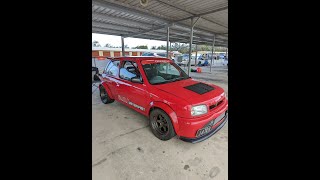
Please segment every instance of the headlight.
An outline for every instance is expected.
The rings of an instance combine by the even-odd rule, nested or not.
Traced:
[[[207,106],[205,105],[200,105],[192,107],[191,111],[191,115],[194,116],[204,114],[208,113],[207,112]]]

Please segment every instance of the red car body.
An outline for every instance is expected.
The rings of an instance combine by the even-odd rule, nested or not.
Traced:
[[[100,86],[104,87],[111,98],[148,117],[153,108],[160,108],[168,114],[174,127],[175,132],[180,139],[191,142],[197,142],[205,140],[214,134],[223,127],[227,120],[228,102],[224,90],[220,87],[212,84],[208,84],[215,89],[202,95],[185,88],[186,87],[200,82],[192,79],[191,78],[165,84],[151,85],[148,81],[141,62],[145,60],[152,61],[164,61],[173,62],[170,60],[165,58],[149,57],[128,57],[108,58],[111,60],[119,60],[122,64],[124,60],[136,62],[144,83],[135,83],[128,80],[122,79],[118,76],[108,76],[105,72],[100,75],[101,81]],[[197,131],[207,125],[212,120],[214,120],[222,114],[222,118],[212,126],[210,132],[201,137],[197,137]],[[206,105],[209,110],[205,115],[191,116],[191,108],[196,105]]]

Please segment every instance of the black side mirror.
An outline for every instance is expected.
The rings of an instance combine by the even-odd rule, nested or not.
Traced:
[[[135,83],[139,83],[142,84],[142,82],[139,77],[133,77],[132,79],[131,77],[131,82]]]

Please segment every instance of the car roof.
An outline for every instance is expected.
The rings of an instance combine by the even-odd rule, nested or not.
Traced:
[[[109,57],[106,59],[115,60],[121,60],[119,61],[126,60],[134,61],[147,60],[162,60],[167,59],[165,60],[170,60],[170,59],[163,57],[147,56],[125,56],[121,57]]]

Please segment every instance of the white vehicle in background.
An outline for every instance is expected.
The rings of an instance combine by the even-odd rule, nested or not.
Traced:
[[[167,57],[167,53],[165,52],[163,53],[159,52],[161,53],[157,52],[145,52],[140,56],[148,56],[161,57],[165,58]],[[169,52],[169,58],[171,55],[171,60],[175,62],[175,56],[179,55],[179,52]]]
[[[202,65],[204,62],[203,58],[202,60],[202,56],[201,54],[197,54],[197,62],[195,62],[195,55],[192,55],[191,58],[191,66],[197,65],[195,64],[197,63],[198,65],[199,61]],[[182,57],[182,61],[177,63],[179,65],[188,65],[189,58],[189,54],[183,54]]]
[[[166,57],[166,53],[162,53],[152,52],[145,52],[140,56],[151,56],[160,57],[164,57],[165,58]]]

